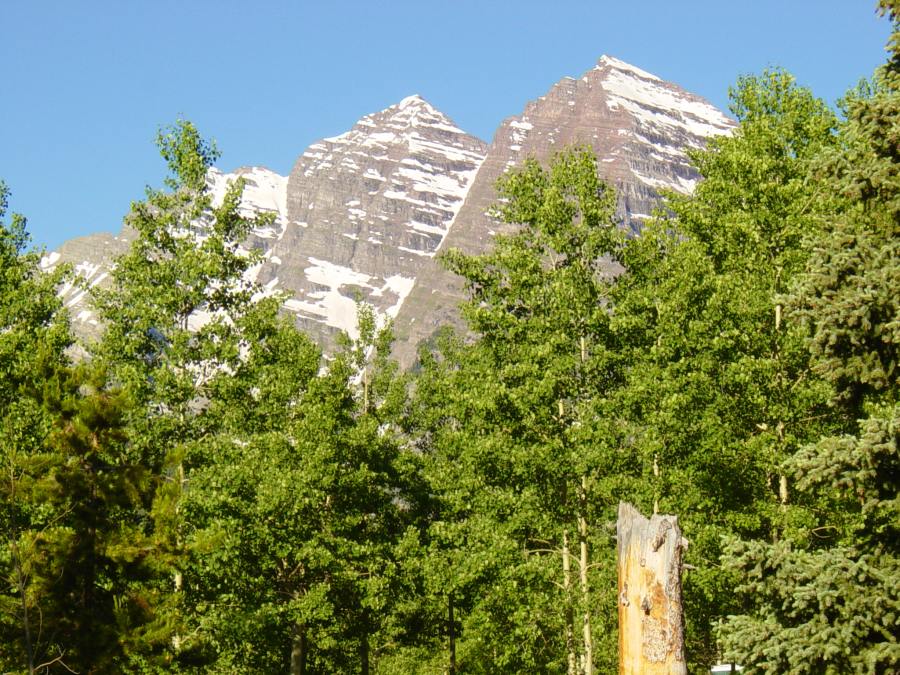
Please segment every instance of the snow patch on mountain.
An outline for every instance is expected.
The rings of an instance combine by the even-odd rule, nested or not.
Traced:
[[[629,72],[644,80],[654,80],[662,83],[662,79],[655,75],[641,69],[629,63],[608,55],[602,55],[599,60],[597,68],[601,68],[603,65],[607,65],[620,71]]]
[[[310,257],[305,272],[306,279],[320,288],[300,298],[290,298],[285,303],[285,307],[294,312],[322,322],[345,331],[355,340],[358,336],[357,322],[358,316],[358,300],[353,298],[350,291],[368,291],[370,296],[378,298],[392,296],[394,301],[383,311],[375,315],[379,325],[384,325],[387,317],[395,317],[414,284],[416,279],[397,274],[387,277],[379,287],[372,283],[376,280],[372,276],[328,261]]]
[[[288,178],[263,167],[242,167],[231,173],[225,173],[214,167],[207,172],[207,185],[212,198],[214,207],[220,206],[229,188],[239,179],[243,180],[244,185],[239,212],[246,217],[255,217],[269,212],[275,215],[273,225],[255,228],[254,235],[266,239],[280,239],[287,225],[287,186]]]
[[[701,139],[729,133],[735,123],[711,104],[670,84],[651,74],[611,57],[603,56],[595,69],[603,71],[602,85],[608,92],[608,105],[612,110],[620,106],[626,109],[643,125],[650,128],[659,127],[677,127],[688,133],[686,138],[693,147],[702,147]]]

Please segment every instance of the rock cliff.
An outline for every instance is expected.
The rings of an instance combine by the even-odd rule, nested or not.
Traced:
[[[229,182],[241,176],[246,181],[242,207],[247,213],[274,212],[274,225],[253,231],[244,246],[261,250],[264,261],[250,272],[264,293],[287,292],[285,310],[295,316],[298,324],[328,349],[339,330],[355,333],[357,300],[372,304],[380,318],[394,318],[398,339],[395,353],[406,367],[413,363],[417,343],[430,338],[443,323],[458,323],[457,305],[463,294],[460,281],[442,269],[434,255],[451,246],[475,255],[488,249],[495,234],[507,227],[486,215],[495,198],[495,180],[530,155],[544,162],[566,145],[577,144],[593,149],[601,174],[619,193],[618,216],[623,227],[635,232],[659,202],[660,189],[690,192],[699,177],[687,158],[688,149],[703,147],[709,137],[730,132],[735,123],[706,101],[625,62],[606,56],[581,77],[563,79],[500,125],[490,146],[459,129],[450,119],[419,96],[411,96],[382,111],[363,117],[346,133],[314,143],[300,155],[288,177],[257,166],[230,172],[211,170],[207,179],[214,198],[220,200]],[[47,270],[62,260],[72,263],[82,280],[60,290],[80,334],[94,337],[100,329],[84,288],[106,281],[115,257],[125,251],[133,234],[126,228],[117,236],[101,234],[71,240],[41,262]]]
[[[554,84],[546,94],[527,104],[521,115],[506,119],[500,126],[451,229],[441,246],[475,254],[486,251],[494,234],[505,228],[486,214],[496,198],[494,186],[498,177],[530,155],[544,162],[565,146],[576,144],[592,148],[598,159],[598,169],[603,178],[615,186],[619,196],[618,213],[623,227],[635,232],[658,204],[660,188],[690,193],[699,177],[686,155],[689,148],[702,148],[709,137],[729,133],[735,123],[705,100],[638,68],[614,58],[603,55],[596,66],[577,79],[567,77]],[[396,321],[396,354],[404,366],[412,365],[417,344],[431,337],[441,325],[457,322],[457,307],[464,294],[459,279],[433,263],[423,270]]]

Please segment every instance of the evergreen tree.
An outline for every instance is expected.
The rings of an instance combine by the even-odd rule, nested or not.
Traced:
[[[39,600],[41,634],[60,654],[55,670],[71,669],[80,672],[114,672],[126,667],[126,654],[152,640],[153,599],[146,591],[145,582],[157,575],[154,539],[146,527],[146,508],[152,494],[152,475],[132,459],[124,420],[130,404],[127,394],[109,384],[102,371],[83,366],[48,377],[43,386],[44,404],[54,425],[47,442],[47,463],[33,481],[25,498],[49,518],[40,531],[33,531],[30,543],[35,555],[29,568],[32,592]]]
[[[123,652],[139,635],[148,621],[146,600],[132,586],[145,575],[146,551],[153,548],[141,529],[149,488],[143,468],[127,460],[127,439],[122,432],[122,417],[129,404],[123,392],[110,388],[102,371],[68,367],[65,351],[70,342],[69,327],[55,290],[68,272],[63,266],[50,274],[40,271],[38,253],[24,251],[27,244],[24,219],[14,216],[11,225],[0,227],[0,281],[0,362],[4,371],[0,388],[0,446],[3,452],[2,517],[4,535],[3,572],[10,593],[2,595],[2,644],[0,662],[7,668],[32,672],[49,670],[112,671],[121,668]],[[1,189],[0,212],[6,209],[6,190]]]
[[[9,223],[0,220],[0,459],[3,468],[0,483],[0,527],[4,544],[0,552],[0,573],[4,582],[0,594],[0,667],[12,670],[29,669],[60,656],[57,645],[45,639],[39,630],[42,598],[34,589],[31,567],[37,555],[34,546],[35,535],[50,523],[52,515],[28,497],[36,476],[41,476],[52,459],[47,444],[54,423],[43,404],[43,380],[56,374],[66,363],[65,350],[70,341],[68,325],[55,289],[67,271],[61,267],[51,274],[43,274],[39,268],[40,254],[27,250],[29,240],[24,217],[14,213]],[[9,191],[0,181],[0,219],[6,215]]]

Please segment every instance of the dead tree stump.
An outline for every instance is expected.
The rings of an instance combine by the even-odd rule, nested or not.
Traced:
[[[676,516],[655,514],[648,520],[629,503],[620,503],[617,522],[618,560],[619,675],[648,675],[657,674],[680,675],[688,673],[685,666],[681,579],[682,553],[688,542],[682,538]]]

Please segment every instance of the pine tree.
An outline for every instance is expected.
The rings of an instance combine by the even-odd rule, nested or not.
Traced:
[[[47,446],[53,423],[43,404],[43,381],[63,368],[66,362],[65,350],[70,341],[67,321],[55,291],[67,271],[63,266],[48,274],[41,273],[39,252],[29,251],[25,218],[15,213],[8,224],[0,220],[0,461],[3,467],[0,482],[0,529],[4,543],[0,551],[0,573],[4,582],[0,594],[0,668],[33,672],[35,667],[60,656],[57,646],[44,638],[39,629],[44,598],[35,592],[32,566],[37,556],[34,546],[35,536],[51,523],[52,515],[29,497],[35,478],[41,476],[52,462],[52,453]],[[0,219],[6,215],[9,191],[0,181]]]
[[[130,402],[127,394],[109,383],[103,371],[82,365],[47,378],[43,386],[44,405],[54,425],[47,442],[47,463],[34,479],[25,498],[48,516],[47,525],[32,533],[30,545],[35,554],[30,566],[31,592],[40,599],[41,635],[59,651],[59,665],[80,672],[111,672],[124,668],[128,651],[145,646],[154,603],[145,588],[145,582],[157,575],[154,538],[148,529],[146,514],[153,491],[152,475],[131,457],[125,421]]]
[[[69,366],[65,351],[71,341],[68,323],[55,291],[69,272],[64,266],[46,274],[40,270],[38,253],[26,251],[25,219],[15,216],[9,226],[0,226],[0,357],[4,374],[0,381],[0,435],[3,458],[2,502],[4,587],[13,590],[2,595],[2,644],[0,662],[5,668],[35,672],[47,669],[114,670],[122,665],[123,649],[137,638],[147,620],[145,599],[134,593],[133,583],[146,576],[145,553],[152,548],[143,528],[150,489],[144,470],[127,459],[127,439],[122,432],[122,417],[130,402],[120,390],[110,388],[102,370]],[[6,190],[0,186],[0,213],[6,209]]]

